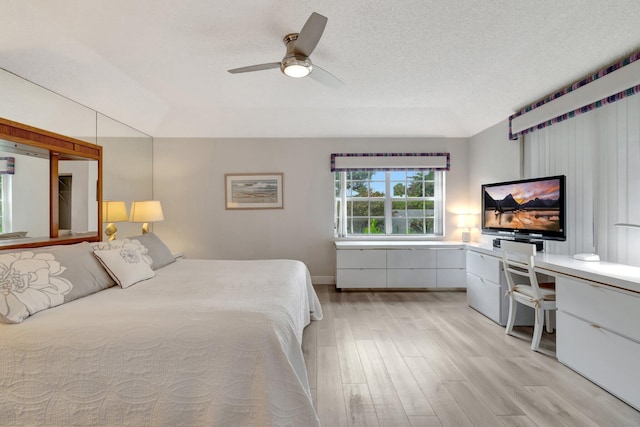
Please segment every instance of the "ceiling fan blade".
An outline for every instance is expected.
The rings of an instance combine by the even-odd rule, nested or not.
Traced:
[[[344,83],[338,78],[329,72],[318,66],[314,64],[313,69],[309,76],[315,80],[323,84],[337,89],[343,87]]]
[[[300,55],[308,57],[316,47],[324,31],[327,21],[326,17],[315,12],[313,12],[306,22],[299,34],[294,47],[294,53]]]
[[[228,70],[228,72],[233,74],[240,73],[259,71],[264,70],[276,68],[280,68],[280,62],[274,62],[272,63],[268,63],[249,66],[238,68]]]

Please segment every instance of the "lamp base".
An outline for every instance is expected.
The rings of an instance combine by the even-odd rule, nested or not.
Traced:
[[[470,242],[471,238],[471,233],[468,231],[462,231],[461,236],[461,240],[464,242]]]
[[[142,234],[146,234],[149,233],[149,223],[143,223],[142,230]]]
[[[114,223],[109,223],[105,229],[105,234],[108,238],[108,242],[116,239],[117,229]]]

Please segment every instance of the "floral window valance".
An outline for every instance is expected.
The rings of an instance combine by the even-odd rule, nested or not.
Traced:
[[[537,102],[526,107],[509,117],[509,139],[516,140],[520,136],[571,118],[615,102],[640,92],[640,52],[636,52],[628,57],[601,70]]]
[[[450,153],[333,153],[331,156],[331,172],[358,171],[423,171],[427,170],[438,171],[446,171],[450,170]]]

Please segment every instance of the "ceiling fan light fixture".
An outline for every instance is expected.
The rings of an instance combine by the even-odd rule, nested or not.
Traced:
[[[293,78],[300,78],[305,77],[310,74],[313,68],[311,63],[308,58],[294,56],[283,59],[281,66],[281,71],[286,75]]]

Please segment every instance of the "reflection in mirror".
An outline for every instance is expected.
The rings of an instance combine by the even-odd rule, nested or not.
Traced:
[[[150,136],[106,116],[98,113],[97,122],[97,141],[103,148],[103,200],[114,200],[125,201],[128,213],[134,200],[153,200],[152,185],[152,176],[153,142]],[[140,235],[140,224],[119,221],[116,225],[118,230],[117,238],[123,238]],[[103,231],[102,238],[106,238],[104,232],[105,222],[102,226]]]
[[[45,150],[38,150],[31,147],[24,147],[25,149],[17,149],[19,144],[11,143],[7,141],[0,141],[0,157],[14,157],[14,174],[0,174],[2,189],[2,233],[8,238],[13,235],[7,233],[26,232],[26,237],[33,237],[44,238],[49,236],[49,153]]]
[[[2,95],[0,99],[0,117],[91,143],[95,143],[96,112],[93,110],[35,84],[3,69],[0,69],[0,87]]]
[[[58,179],[59,223],[60,235],[68,234],[72,235],[83,234],[90,232],[97,232],[98,228],[97,219],[97,185],[98,171],[97,160],[60,160],[58,166]]]

